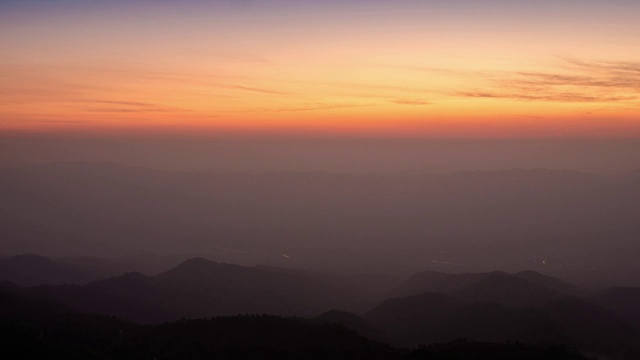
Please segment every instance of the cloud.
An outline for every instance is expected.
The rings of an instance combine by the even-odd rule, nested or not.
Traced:
[[[81,120],[73,119],[75,120],[53,119],[48,118],[44,119],[31,119],[25,118],[17,119],[13,119],[3,119],[3,121],[7,122],[25,124],[23,123],[44,124],[83,124],[92,123],[92,121],[86,120]]]
[[[90,103],[98,106],[84,108],[84,111],[90,112],[107,113],[137,113],[160,112],[171,112],[182,111],[180,110],[164,106],[160,106],[153,103],[136,101],[106,100],[89,100],[87,101],[79,101],[82,103]],[[104,105],[113,105],[108,107]]]
[[[93,100],[92,103],[103,104],[107,104],[120,105],[136,107],[151,108],[157,108],[158,106],[154,104],[145,102],[129,101],[124,101],[102,100]]]
[[[273,95],[289,95],[288,93],[267,89],[255,87],[240,85],[235,85],[234,88],[246,91],[259,93]]]
[[[256,79],[246,76],[220,74],[197,74],[155,71],[121,70],[111,70],[117,73],[126,73],[128,77],[134,77],[144,81],[149,81],[161,83],[172,82],[178,84],[196,85],[203,88],[217,88],[231,90],[237,90],[247,92],[271,95],[291,95],[290,93],[262,87],[249,85],[245,83]]]
[[[367,107],[374,106],[371,104],[342,104],[338,103],[334,104],[318,103],[313,104],[304,104],[289,106],[290,107],[272,108],[248,109],[240,109],[236,112],[250,113],[259,112],[257,113],[272,112],[278,113],[291,112],[302,112],[311,111],[330,110],[334,109],[355,108]]]
[[[476,85],[472,88],[462,89],[455,91],[445,90],[441,93],[448,96],[465,98],[508,99],[527,101],[539,101],[577,103],[615,102],[632,101],[640,99],[640,62],[626,61],[590,61],[571,58],[557,58],[556,71],[543,72],[539,71],[472,71],[414,66],[391,66],[397,68],[420,72],[440,73],[472,80],[477,83],[487,83],[482,87]],[[411,101],[400,100],[393,103],[411,105]]]
[[[586,103],[634,101],[640,99],[640,63],[630,62],[602,62],[571,59],[561,59],[558,72],[545,72],[525,71],[501,73],[500,75],[488,74],[484,77],[491,83],[486,89],[473,89],[454,92],[452,96],[475,98],[496,98],[529,101],[542,101],[571,103],[582,102]]]
[[[562,102],[570,103],[581,102],[612,102],[621,101],[638,100],[638,96],[595,95],[591,95],[583,93],[568,92],[564,93],[543,93],[521,92],[505,92],[481,91],[459,91],[452,94],[457,97],[478,98],[501,99],[508,99],[526,101],[539,101]]]
[[[567,63],[575,66],[594,70],[595,69],[604,70],[612,72],[619,72],[634,73],[640,75],[640,62],[626,61],[589,61],[581,60],[573,58],[560,58]]]
[[[423,100],[400,99],[398,99],[390,101],[395,104],[401,105],[420,106],[431,105],[431,102]]]
[[[368,107],[373,105],[361,104],[311,104],[313,105],[295,107],[283,108],[271,110],[266,110],[272,112],[293,112],[308,111],[329,110],[336,109],[351,108]]]
[[[527,72],[516,72],[514,77],[504,80],[503,83],[506,86],[533,86],[537,87],[562,86],[605,88],[640,89],[640,84],[639,80],[632,77],[625,77],[616,75],[602,76],[569,75],[553,73]]]
[[[160,110],[136,109],[118,108],[85,108],[87,109],[83,109],[88,112],[109,113],[142,113],[151,112],[162,111]]]
[[[480,74],[481,72],[477,71],[456,69],[451,69],[439,67],[427,66],[403,65],[376,64],[376,66],[386,68],[398,69],[412,71],[417,72],[432,73],[436,73],[449,75],[454,76],[463,77]]]

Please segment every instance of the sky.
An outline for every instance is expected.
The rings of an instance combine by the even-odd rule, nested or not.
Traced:
[[[41,134],[256,134],[270,133],[289,134],[463,138],[640,138],[640,30],[640,2],[633,0],[485,0],[342,0],[312,1],[308,0],[130,1],[41,1],[0,1],[0,133]]]

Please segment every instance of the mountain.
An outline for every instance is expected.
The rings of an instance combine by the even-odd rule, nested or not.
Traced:
[[[516,277],[527,280],[528,282],[542,286],[554,290],[560,294],[571,295],[584,295],[585,291],[573,285],[552,276],[542,274],[535,271],[530,270],[527,270],[512,274]]]
[[[160,323],[180,318],[182,314],[166,304],[166,300],[162,297],[155,297],[147,296],[148,301],[124,294],[120,294],[101,290],[91,286],[64,285],[60,286],[39,286],[25,290],[30,294],[62,304],[79,313],[100,314],[114,316],[141,324]]]
[[[391,292],[393,297],[403,297],[428,292],[435,292],[447,294],[459,299],[467,301],[488,302],[517,307],[541,305],[564,295],[576,295],[582,293],[579,289],[556,278],[538,273],[534,271],[524,271],[513,274],[502,272],[449,274],[430,271],[426,271],[412,275]]]
[[[497,343],[475,342],[464,340],[458,340],[453,342],[441,344],[436,344],[418,349],[405,358],[409,360],[442,359],[504,360],[536,360],[540,359],[551,360],[564,359],[587,360],[588,358],[575,350],[561,345],[549,346],[545,346],[517,343],[509,343],[507,344]]]
[[[479,281],[493,274],[494,273],[471,273],[453,274],[431,271],[425,271],[414,274],[402,283],[395,289],[391,292],[393,297],[401,297],[420,294],[426,292],[451,293],[464,287]]]
[[[96,274],[90,272],[86,272],[71,265],[55,261],[45,257],[28,254],[24,254],[4,258],[0,258],[0,280],[7,280],[25,286],[29,286],[45,284],[63,284],[67,283],[74,284],[79,284],[88,282],[96,279]]]
[[[358,294],[350,288],[336,286],[318,280],[302,272],[292,271],[275,271],[268,269],[217,263],[198,258],[187,261],[168,271],[154,277],[153,282],[160,290],[178,294],[183,298],[189,298],[189,305],[184,308],[195,313],[214,315],[224,315],[242,313],[265,313],[281,315],[313,315],[348,302]]]
[[[120,275],[128,272],[143,271],[147,273],[158,273],[160,268],[163,272],[167,267],[167,262],[174,266],[176,262],[173,257],[158,257],[151,255],[135,258],[111,259],[92,256],[80,256],[48,257],[32,254],[21,254],[12,256],[0,257],[0,280],[10,281],[23,286],[75,284],[84,284],[105,278]]]
[[[41,320],[47,318],[53,314],[64,313],[73,313],[77,311],[70,307],[57,302],[47,297],[40,296],[29,292],[20,286],[16,284],[6,281],[0,281],[0,322],[3,326],[15,320],[19,320],[25,322],[29,322]]]
[[[393,343],[409,346],[424,345],[464,338],[474,341],[503,342],[510,341],[519,341],[527,343],[550,342],[570,345],[598,354],[619,354],[638,353],[639,349],[635,345],[640,338],[640,333],[637,328],[606,310],[598,306],[576,298],[568,297],[557,299],[541,305],[515,308],[487,302],[464,301],[444,294],[426,293],[407,297],[387,300],[362,316],[389,335]]]
[[[453,276],[455,286],[444,286],[450,293],[428,293],[385,300],[361,316],[338,309],[340,303],[349,303],[361,294],[353,289],[344,289],[344,283],[327,282],[331,277],[296,270],[261,266],[251,267],[218,263],[195,257],[165,272],[154,276],[130,273],[82,285],[40,286],[24,288],[7,282],[0,284],[0,293],[8,299],[1,313],[5,321],[29,313],[28,323],[38,323],[39,319],[48,319],[50,312],[72,316],[87,313],[114,316],[152,325],[174,321],[181,318],[193,319],[213,316],[247,314],[296,315],[304,324],[348,329],[367,338],[406,347],[452,342],[463,337],[472,341],[499,343],[519,341],[525,344],[547,343],[571,345],[592,354],[618,355],[630,359],[640,351],[635,345],[640,339],[639,328],[604,307],[586,300],[558,293],[554,288],[558,283],[545,277],[529,273],[522,277],[498,272]],[[169,328],[198,338],[200,329],[209,327],[210,323],[189,320],[168,325],[139,327],[133,323],[121,323],[127,333],[152,334],[134,341],[153,347],[161,346],[156,341],[166,336],[159,329]],[[619,292],[618,299],[631,295],[626,301],[627,310],[633,309],[633,292]],[[237,321],[246,324],[245,332],[254,327],[262,328],[261,322]],[[229,322],[218,317],[216,324]],[[534,283],[522,278],[528,277],[538,281]],[[53,324],[63,321],[54,316]],[[224,339],[220,334],[212,330],[214,335]],[[620,303],[611,302],[612,309]],[[304,321],[300,316],[313,317]],[[224,326],[235,326],[233,321]],[[232,336],[242,337],[243,332]]]
[[[142,326],[110,317],[77,313],[50,300],[41,298],[15,285],[0,282],[0,336],[4,341],[3,356],[8,358],[121,359],[278,359],[309,359],[313,360],[336,359],[408,360],[417,359],[463,358],[525,360],[541,358],[560,360],[582,360],[587,358],[566,347],[543,345],[505,344],[479,343],[463,341],[435,345],[413,351],[407,349],[395,348],[369,340],[342,326],[298,318],[284,318],[272,316],[240,316],[203,319],[183,320],[150,326]]]
[[[313,323],[324,324],[337,324],[353,330],[365,337],[376,341],[387,342],[387,335],[381,330],[368,321],[356,314],[339,310],[331,310],[317,316],[312,319]]]
[[[363,315],[365,319],[386,332],[391,338],[391,342],[407,346],[414,346],[427,344],[440,341],[455,340],[458,336],[446,334],[442,325],[446,323],[450,317],[461,309],[461,304],[452,297],[437,293],[425,293],[420,295],[386,300],[376,307]]]
[[[610,310],[622,318],[626,319],[640,326],[640,288],[618,287],[613,287],[594,294],[591,300],[595,303],[600,305]]]
[[[234,359],[260,358],[271,359],[348,359],[357,358],[380,359],[396,359],[403,353],[387,346],[367,340],[353,331],[337,325],[315,325],[304,319],[284,318],[272,316],[242,316],[196,320],[185,320],[153,326],[141,326],[110,317],[80,314],[68,310],[52,301],[42,299],[6,285],[0,287],[0,336],[4,339],[3,356],[10,358],[118,359],[162,358],[199,359],[215,358]]]
[[[84,312],[118,316],[143,323],[156,323],[182,317],[193,318],[213,316],[245,314],[259,314],[311,316],[336,308],[360,310],[363,303],[368,303],[368,291],[362,290],[347,280],[332,281],[332,277],[297,270],[258,266],[251,267],[213,262],[200,258],[192,258],[167,271],[154,276],[148,276],[138,273],[130,273],[93,282],[83,286],[43,286],[30,289]]]
[[[516,276],[509,275],[505,273],[494,273],[474,283],[469,284],[459,289],[452,292],[453,296],[459,299],[469,302],[483,302],[499,304],[512,307],[517,307],[540,306],[559,298],[560,294],[553,289],[545,286],[534,283]]]
[[[633,313],[638,307],[632,292],[621,291],[616,303],[614,294],[601,294],[594,299],[584,291],[556,278],[530,271],[509,274],[502,272],[449,274],[427,271],[413,275],[396,289],[395,293],[409,293],[427,291],[420,294],[386,300],[362,316],[376,326],[393,335],[393,341],[406,346],[452,341],[458,338],[467,338],[474,341],[500,342],[517,340],[529,343],[542,341],[569,344],[599,354],[620,354],[637,353],[638,349],[632,345],[640,339],[640,329],[632,324]],[[615,311],[616,305],[625,310]]]

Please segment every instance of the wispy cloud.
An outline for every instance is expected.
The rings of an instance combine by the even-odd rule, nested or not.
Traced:
[[[306,105],[267,110],[267,111],[272,112],[296,112],[309,111],[330,110],[334,109],[355,108],[368,107],[373,105],[367,104],[309,104],[311,105]]]
[[[137,101],[115,100],[84,100],[78,102],[82,103],[91,104],[96,106],[85,107],[83,110],[87,112],[106,113],[148,113],[152,112],[156,113],[163,112],[177,112],[182,110],[164,106],[160,106],[154,103]]]
[[[582,102],[588,103],[633,101],[640,99],[640,63],[628,62],[600,62],[561,58],[557,72],[524,71],[503,73],[498,76],[487,76],[490,82],[488,89],[476,90],[465,90],[454,92],[454,96],[477,98],[499,98],[529,101],[565,102],[569,103]]]
[[[141,81],[150,82],[165,83],[170,82],[176,84],[194,85],[201,88],[234,90],[238,91],[270,95],[292,95],[292,94],[267,87],[253,85],[249,84],[257,78],[245,76],[228,74],[199,74],[155,71],[135,70],[110,70],[116,73],[124,73],[131,78],[136,78]]]
[[[89,102],[98,104],[102,104],[119,105],[135,107],[142,108],[157,108],[158,106],[154,104],[146,102],[129,101],[125,101],[103,100],[93,100]]]
[[[423,100],[403,99],[394,99],[396,100],[391,100],[392,103],[400,105],[420,106],[431,105],[432,103],[428,101]]]
[[[567,92],[565,93],[538,93],[536,94],[528,92],[506,92],[482,91],[461,91],[453,93],[454,96],[472,98],[506,99],[529,101],[540,101],[563,102],[571,103],[580,102],[609,102],[635,100],[639,98],[636,96],[624,96],[592,95],[580,93]]]
[[[561,58],[564,62],[580,67],[590,69],[596,69],[605,70],[613,72],[621,72],[634,73],[640,75],[640,62],[630,61],[591,61],[583,60],[572,58]]]
[[[83,110],[87,112],[108,113],[138,113],[159,112],[164,112],[167,110],[155,110],[141,109],[121,108],[86,108]]]
[[[262,88],[249,86],[239,85],[235,85],[234,88],[241,90],[258,93],[264,94],[275,95],[289,95],[288,93],[284,92],[278,91]]]
[[[621,76],[613,74],[603,75],[601,74],[589,76],[581,75],[570,75],[554,73],[528,72],[516,72],[509,78],[502,80],[502,84],[506,86],[522,86],[537,87],[564,86],[600,88],[604,88],[640,90],[640,84],[639,79],[627,76]]]
[[[527,101],[561,102],[572,103],[582,102],[587,103],[636,101],[640,99],[640,62],[624,61],[590,61],[571,58],[557,58],[556,71],[504,71],[500,70],[490,71],[473,71],[414,66],[393,66],[411,71],[445,74],[449,76],[462,77],[469,79],[474,83],[482,85],[443,92],[446,96],[467,98],[508,99]],[[411,101],[400,100],[393,103],[410,105]]]

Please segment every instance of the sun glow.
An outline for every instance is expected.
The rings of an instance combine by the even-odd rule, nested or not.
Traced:
[[[636,43],[640,25],[628,15],[639,10],[640,5],[614,1],[608,5],[525,1],[493,8],[494,13],[465,1],[452,1],[448,6],[432,2],[400,1],[393,7],[380,1],[360,7],[356,1],[321,5],[278,0],[270,6],[254,1],[241,6],[223,1],[208,5],[193,0],[182,7],[164,4],[132,5],[120,2],[107,5],[91,1],[77,7],[61,4],[51,7],[5,6],[0,24],[2,55],[0,59],[0,131],[236,131],[385,133],[403,135],[446,136],[640,136],[640,50]]]

